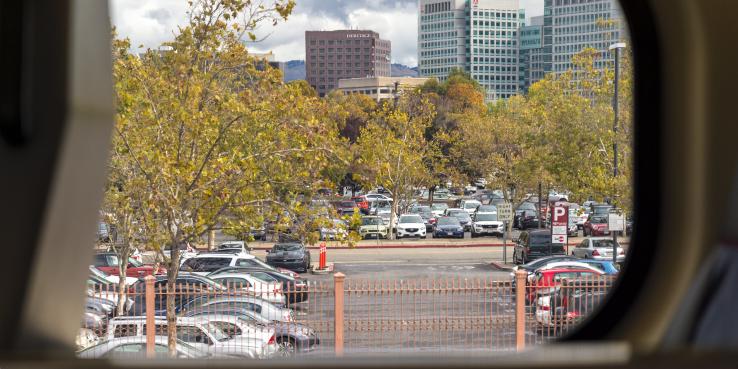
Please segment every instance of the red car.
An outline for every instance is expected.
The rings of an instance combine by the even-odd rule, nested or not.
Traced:
[[[362,213],[367,214],[369,213],[369,200],[368,202],[365,196],[356,196],[351,198],[357,205]]]
[[[569,268],[561,267],[563,268],[554,268],[546,270],[540,270],[536,272],[531,283],[527,291],[527,298],[529,302],[534,302],[536,297],[537,291],[554,287],[559,286],[563,279],[571,279],[588,278],[604,275],[604,272],[593,269],[587,269],[579,267]]]
[[[584,236],[604,236],[610,234],[608,226],[608,215],[590,215],[586,222],[583,225],[583,230]]]
[[[118,264],[118,255],[111,252],[104,253],[99,253],[95,255],[93,265],[103,272],[110,275],[119,275]],[[139,278],[153,274],[154,265],[146,265],[130,257],[126,272],[126,276]],[[166,270],[162,267],[159,267],[156,274],[159,275],[166,274]]]

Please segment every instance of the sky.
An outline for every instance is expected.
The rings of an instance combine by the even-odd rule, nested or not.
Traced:
[[[392,44],[392,62],[404,64],[412,67],[417,65],[417,0],[297,0],[297,5],[287,21],[274,26],[270,24],[261,26],[256,33],[261,37],[267,36],[263,41],[249,44],[249,50],[256,52],[273,51],[278,61],[303,60],[305,55],[304,40],[304,30],[367,29],[378,32],[381,38],[390,40]],[[186,21],[187,0],[110,0],[111,19],[120,37],[129,37],[134,48],[141,44],[146,48],[155,48],[163,42],[172,39],[178,25],[184,25]],[[525,9],[527,17],[543,15],[543,0],[520,0],[521,8]]]

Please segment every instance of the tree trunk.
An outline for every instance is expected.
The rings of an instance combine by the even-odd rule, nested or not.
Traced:
[[[177,338],[176,315],[176,298],[175,293],[177,293],[176,288],[176,280],[178,275],[180,254],[179,250],[182,242],[178,241],[173,243],[170,259],[167,272],[168,276],[167,291],[166,308],[167,330],[169,354],[171,358],[176,358],[177,354],[176,345]]]
[[[208,250],[213,251],[211,250],[215,250],[215,230],[211,229],[208,233]]]
[[[123,315],[125,306],[126,296],[126,279],[127,271],[128,257],[119,257],[119,263],[118,267],[119,273],[118,292],[117,315]]]

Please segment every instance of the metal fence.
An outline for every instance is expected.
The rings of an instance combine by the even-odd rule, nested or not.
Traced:
[[[488,354],[518,350],[531,345],[543,344],[564,334],[594,310],[603,300],[612,283],[610,277],[597,277],[556,280],[546,284],[527,282],[527,272],[518,272],[514,281],[497,281],[490,278],[467,278],[463,277],[407,280],[377,279],[348,279],[336,272],[333,281],[310,281],[298,289],[293,285],[279,291],[249,288],[231,284],[219,289],[179,283],[175,290],[167,292],[165,285],[156,286],[153,280],[130,287],[127,292],[126,311],[120,317],[115,310],[106,310],[104,300],[118,301],[117,286],[103,285],[91,286],[88,291],[88,309],[81,327],[90,342],[78,336],[78,345],[82,347],[124,335],[138,336],[167,335],[160,329],[145,330],[144,325],[157,319],[157,328],[166,310],[167,295],[174,296],[178,316],[182,318],[195,317],[209,321],[212,314],[237,315],[250,308],[257,319],[246,323],[276,330],[277,344],[281,344],[286,333],[312,334],[318,340],[296,352],[300,354],[323,356],[358,355],[394,352],[439,355],[462,352]],[[220,329],[231,335],[246,335],[252,329],[242,326],[229,333],[227,318],[221,318]],[[132,321],[140,320],[135,332],[123,331],[130,328],[121,327],[120,320]],[[195,339],[181,336],[185,342],[202,343]],[[280,356],[283,352],[265,353],[264,357]],[[218,301],[209,305],[204,311],[206,301]],[[261,301],[257,305],[249,304],[250,300]],[[153,336],[146,342],[154,342]]]

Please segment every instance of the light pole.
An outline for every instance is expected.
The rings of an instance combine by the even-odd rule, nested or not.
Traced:
[[[625,48],[626,44],[621,42],[613,44],[609,47],[609,50],[615,50],[614,75],[614,94],[612,102],[614,114],[613,131],[614,135],[613,142],[613,176],[618,177],[618,148],[617,137],[619,118],[619,87],[620,67],[619,63],[620,55],[620,50]],[[613,264],[617,264],[617,231],[612,231],[613,241]],[[613,201],[615,197],[614,192],[612,195]]]

